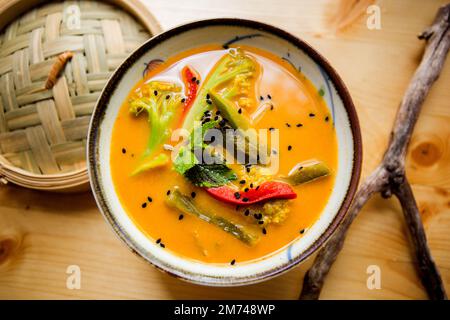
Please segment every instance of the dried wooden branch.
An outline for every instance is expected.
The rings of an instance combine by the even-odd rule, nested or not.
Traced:
[[[424,229],[415,199],[410,185],[405,174],[405,158],[408,145],[423,103],[432,85],[438,78],[443,66],[450,47],[450,3],[439,9],[433,24],[418,37],[427,41],[426,47],[422,60],[413,77],[406,91],[398,111],[387,150],[381,163],[361,186],[346,216],[334,234],[318,254],[312,266],[305,276],[300,299],[318,299],[326,276],[344,244],[346,234],[352,222],[356,217],[364,205],[373,194],[379,192],[385,198],[395,195],[400,201],[411,238],[418,266],[418,272],[423,285],[431,299],[447,299],[445,289],[438,269],[434,262],[428,246]]]

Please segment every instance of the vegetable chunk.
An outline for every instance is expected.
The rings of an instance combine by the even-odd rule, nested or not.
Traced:
[[[166,200],[166,203],[170,206],[175,208],[186,214],[189,214],[218,227],[248,245],[254,245],[259,239],[259,237],[255,231],[240,225],[236,224],[229,220],[221,216],[199,209],[192,198],[181,193],[178,187],[174,187],[171,191]]]
[[[329,175],[331,170],[323,163],[319,161],[314,160],[306,162],[297,164],[290,172],[287,177],[285,177],[282,179],[292,185],[297,185],[309,182]]]
[[[150,128],[150,136],[148,140],[147,146],[142,156],[139,164],[131,174],[136,175],[142,172],[168,163],[169,157],[162,153],[155,155],[155,153],[158,149],[167,139],[171,132],[171,124],[182,102],[181,87],[169,82],[152,81],[146,85],[136,98],[132,99],[129,103],[129,112],[138,117],[144,110],[148,116],[148,121]]]
[[[257,69],[257,63],[252,57],[246,54],[241,49],[232,49],[220,59],[208,76],[198,92],[197,96],[192,106],[186,116],[184,120],[182,128],[191,132],[194,122],[200,120],[202,113],[211,106],[206,101],[206,97],[210,90],[222,86],[236,77],[240,75],[250,75],[255,73]]]

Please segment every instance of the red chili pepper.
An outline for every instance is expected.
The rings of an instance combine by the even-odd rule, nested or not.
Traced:
[[[238,192],[228,186],[224,186],[206,189],[207,192],[216,199],[221,201],[238,205],[247,205],[271,199],[293,199],[297,197],[296,193],[293,190],[288,184],[281,182],[269,181],[261,184],[259,188],[251,189],[246,192]]]
[[[186,114],[192,105],[197,95],[199,85],[198,83],[200,80],[200,75],[190,66],[186,65],[181,72],[183,81],[185,85],[186,90],[185,91],[186,99],[185,97],[184,108],[183,113],[181,117],[180,122],[182,122]]]

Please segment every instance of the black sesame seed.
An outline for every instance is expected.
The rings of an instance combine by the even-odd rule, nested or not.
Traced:
[[[206,100],[207,104],[211,105],[212,103],[213,102],[209,99]]]
[[[235,192],[234,195],[236,199],[239,199],[241,195],[240,194],[239,192]]]
[[[250,183],[250,188],[253,188],[253,183]]]
[[[196,80],[196,77],[192,77],[191,80],[192,82],[196,82],[197,78]]]
[[[290,144],[288,147],[288,151],[292,150],[292,146]]]
[[[210,99],[210,95],[208,93],[206,96],[206,99]]]
[[[250,212],[249,208],[248,210],[247,208],[244,213],[246,215],[244,216],[249,216]]]
[[[299,171],[303,169],[303,166],[300,166],[298,169]]]
[[[271,111],[275,108],[273,107],[275,106],[271,105],[270,109]]]
[[[170,195],[171,191],[172,190],[168,190],[166,193],[166,195]]]
[[[248,202],[249,200],[249,199],[245,197],[241,200],[244,202]]]
[[[154,95],[157,96],[158,95],[158,91],[156,90],[154,90]]]
[[[166,95],[165,99],[166,98],[167,101],[170,97],[170,95]]]
[[[122,153],[125,154],[126,154],[126,149],[124,148],[122,148]]]
[[[286,125],[288,128],[292,126],[288,123],[286,123]]]
[[[326,116],[325,118],[325,122],[328,122],[329,120],[329,116]]]
[[[165,248],[165,245],[162,243],[160,243],[160,247]]]
[[[313,113],[309,113],[309,117],[315,117],[315,114]]]
[[[239,108],[238,113],[241,114],[242,114],[242,108]]]
[[[256,190],[259,190],[260,186],[258,186],[254,189]]]
[[[261,220],[259,221],[258,222],[259,226],[260,225],[264,224],[264,222],[265,221]]]
[[[271,127],[270,126],[269,131],[272,131],[276,129],[272,127]]]
[[[219,116],[215,116],[214,119],[216,122],[219,118]]]
[[[272,99],[271,95],[269,93],[267,96],[268,99]]]
[[[220,115],[220,110],[217,110],[215,114],[218,115]]]
[[[187,100],[184,98],[182,98],[181,101],[183,103]]]
[[[161,238],[158,238],[156,241],[157,245],[158,244],[161,242]]]
[[[249,190],[249,188],[245,188],[244,191],[244,192],[248,192]]]
[[[194,192],[192,192],[191,195],[192,198],[195,198],[196,197],[196,193]]]
[[[274,149],[273,151],[272,149],[272,154],[276,155],[277,153],[278,152]]]
[[[197,85],[200,84],[200,80],[197,80],[196,83]]]
[[[178,220],[182,220],[184,217],[183,213],[182,215],[181,213],[178,218]]]
[[[246,170],[247,173],[250,173],[251,168],[249,167],[247,167]]]
[[[216,141],[215,140],[215,136],[212,136],[210,140],[212,142]]]
[[[260,99],[261,101],[265,99],[264,98],[263,96],[260,96]]]
[[[148,207],[147,206],[147,203],[142,203],[141,207],[144,208]]]
[[[242,180],[238,183],[243,184],[247,183],[246,182],[245,180]]]
[[[222,128],[226,123],[226,122],[223,118],[219,123],[219,124]]]
[[[304,126],[300,123],[299,123],[295,126],[297,127],[301,127]]]
[[[300,232],[300,234],[303,234],[305,231],[305,229],[301,229]]]
[[[263,234],[267,234],[267,230],[264,228],[263,227],[262,232]]]
[[[153,201],[151,197],[147,197],[148,202],[152,202]]]
[[[232,265],[234,265],[236,261],[234,258],[230,263]]]

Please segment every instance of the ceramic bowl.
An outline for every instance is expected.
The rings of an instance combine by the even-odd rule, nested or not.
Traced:
[[[213,19],[190,23],[172,29],[152,38],[131,54],[114,73],[101,94],[91,121],[88,142],[89,175],[92,188],[99,208],[109,224],[130,249],[158,268],[175,276],[194,283],[216,286],[228,286],[248,284],[268,279],[285,272],[306,259],[322,245],[333,233],[345,215],[356,189],[360,175],[361,161],[361,138],[359,125],[353,102],[343,82],[336,72],[320,54],[304,41],[284,31],[272,26],[254,21],[235,19]],[[269,255],[252,261],[233,266],[226,264],[209,264],[182,257],[155,244],[155,240],[148,237],[133,223],[120,202],[114,187],[110,170],[110,147],[113,126],[122,103],[133,86],[142,76],[146,63],[154,59],[165,60],[175,54],[199,46],[218,42],[226,48],[231,44],[245,44],[266,50],[287,60],[308,77],[317,88],[322,88],[325,93],[324,97],[332,115],[338,141],[338,167],[333,191],[317,222],[301,236],[288,245]]]

